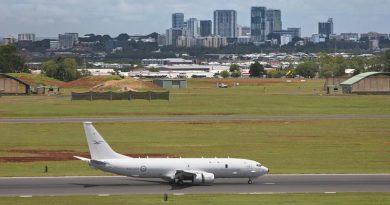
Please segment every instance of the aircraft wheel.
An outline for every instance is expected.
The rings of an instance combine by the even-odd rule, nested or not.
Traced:
[[[253,183],[251,179],[249,179],[248,182],[248,184],[252,184]]]
[[[183,180],[179,179],[177,182],[178,185],[183,185],[184,184]]]

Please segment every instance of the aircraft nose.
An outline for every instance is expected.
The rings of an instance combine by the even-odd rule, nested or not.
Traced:
[[[262,166],[263,170],[265,173],[269,173],[270,171],[267,167],[263,166],[263,168]]]

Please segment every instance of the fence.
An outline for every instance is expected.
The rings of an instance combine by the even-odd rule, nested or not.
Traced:
[[[167,92],[155,92],[151,91],[145,92],[139,92],[129,91],[127,92],[118,93],[114,92],[94,92],[78,93],[72,92],[71,95],[71,100],[87,100],[91,101],[96,100],[138,100],[136,99],[145,100],[150,100],[148,101],[155,100],[170,100],[170,96],[169,91]]]

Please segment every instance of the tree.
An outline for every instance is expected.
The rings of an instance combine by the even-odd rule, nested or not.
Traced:
[[[315,76],[318,71],[318,66],[316,62],[310,61],[306,61],[306,62],[299,64],[296,69],[296,74],[302,76],[306,78],[311,78],[315,77]]]
[[[281,70],[272,70],[268,72],[268,77],[275,78],[280,78],[282,77],[287,73]]]
[[[224,78],[228,78],[230,75],[231,74],[227,71],[223,71],[219,73],[221,74],[220,75]]]
[[[241,76],[241,72],[240,71],[236,71],[231,73],[231,77],[236,78],[242,77]]]
[[[264,69],[263,65],[261,65],[257,60],[256,62],[250,65],[250,69],[249,74],[250,72],[250,77],[259,77],[263,75],[264,75]]]
[[[384,68],[383,71],[388,72],[390,72],[390,49],[386,51],[383,57],[384,64]]]
[[[129,41],[127,40],[131,37],[129,35],[125,33],[122,33],[118,35],[119,36],[115,38],[119,41]]]
[[[56,61],[52,60],[47,61],[42,64],[42,69],[45,74],[50,77],[52,77],[59,80],[67,82],[70,81],[75,80],[82,76],[80,72],[76,70],[78,66],[76,60],[72,58],[68,58],[62,59],[64,58],[58,58]]]
[[[150,67],[148,70],[151,72],[158,72],[161,70],[158,68],[154,67]]]
[[[239,65],[235,64],[231,64],[230,67],[229,71],[232,73],[238,71],[240,71],[240,69]]]
[[[15,46],[13,45],[7,45],[3,46],[0,46],[0,73],[4,73],[23,72],[27,72],[27,70],[24,66],[24,62],[22,58],[17,54],[17,50]]]

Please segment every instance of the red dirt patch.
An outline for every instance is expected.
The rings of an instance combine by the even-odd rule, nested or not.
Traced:
[[[86,88],[91,88],[95,86],[103,83],[107,81],[107,77],[101,76],[91,76],[87,77],[72,81],[64,83],[63,83],[62,87],[69,87]]]
[[[92,89],[97,91],[112,90],[116,90],[125,91],[130,90],[149,89],[156,89],[161,88],[150,81],[145,81],[139,80],[129,77],[130,78],[125,78],[121,80],[115,80],[107,81],[103,83],[93,87]]]
[[[90,156],[89,152],[76,152],[72,150],[8,150],[9,153],[12,153],[25,154],[25,156],[9,157],[0,157],[0,162],[12,162],[16,163],[25,162],[50,161],[63,161],[78,160],[72,156],[79,156],[83,157],[90,158]],[[176,157],[175,155],[165,154],[124,154],[127,156],[137,158],[139,157],[144,158],[148,157],[152,158],[167,157],[172,157],[172,158]]]
[[[238,83],[248,85],[263,85],[280,83],[284,83],[287,81],[284,79],[254,79],[256,78],[248,79],[244,78],[242,79],[212,79],[206,80],[207,82],[212,83],[222,83],[229,84]]]

